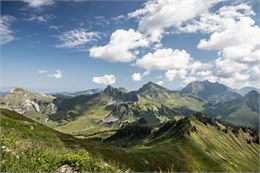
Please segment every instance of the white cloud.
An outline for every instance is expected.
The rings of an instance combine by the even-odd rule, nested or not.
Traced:
[[[134,75],[133,73],[131,77],[133,81],[138,81],[142,80],[142,76],[141,73],[134,73]]]
[[[179,69],[186,68],[190,62],[191,60],[190,54],[189,54],[184,50],[178,50],[180,49],[173,50],[169,48],[170,49],[158,49],[153,53],[149,53],[144,56],[136,61],[136,65],[143,68],[147,70],[162,70],[175,69]]]
[[[6,15],[2,15],[4,16],[0,16],[0,45],[6,44],[7,43],[13,40],[14,40],[13,31],[10,27],[12,22],[16,19],[12,16]]]
[[[185,22],[186,22],[196,17],[200,14],[206,11],[210,8],[215,4],[221,0],[189,0],[187,1],[183,0],[152,0],[145,2],[144,7],[133,12],[127,15],[131,18],[133,17],[139,19],[138,30],[147,35],[153,41],[160,41],[166,29],[173,27],[177,27],[181,26]]]
[[[214,32],[213,32],[208,40],[204,39],[199,41],[198,48],[202,49],[211,50],[215,49],[218,50],[224,49],[233,46],[241,46],[253,49],[256,45],[260,44],[260,30],[259,28],[251,18],[247,17],[243,17],[238,21],[236,21],[231,19],[225,22],[225,27],[222,31]]]
[[[63,77],[61,69],[60,71],[58,68],[54,74],[48,74],[48,77],[52,77],[57,79],[61,79]]]
[[[27,3],[30,8],[39,8],[45,6],[53,5],[55,3],[54,0],[22,0]]]
[[[40,74],[44,74],[48,72],[47,70],[38,70],[39,75]]]
[[[112,74],[106,74],[103,76],[95,76],[92,78],[92,82],[94,83],[106,85],[111,85],[115,83],[116,81],[116,77]]]
[[[126,30],[121,29],[117,30],[111,35],[110,40],[108,44],[104,46],[98,46],[100,47],[95,46],[90,49],[90,57],[92,57],[98,59],[102,59],[111,62],[130,62],[136,59],[136,55],[134,50],[135,50],[140,47],[146,47],[150,44],[149,43],[146,39],[141,33],[137,32],[136,32],[132,29]]]
[[[237,20],[242,17],[247,17],[255,14],[254,12],[248,4],[238,4],[240,5],[232,6],[224,6],[215,12],[209,12],[201,13],[198,20],[197,18],[190,21],[179,27],[178,28],[180,31],[185,32],[195,32],[200,31],[208,33],[210,33],[223,30],[226,26],[226,22],[227,23],[231,20]]]
[[[73,48],[84,45],[85,44],[89,42],[94,41],[100,38],[99,33],[97,32],[89,32],[86,30],[82,28],[78,29],[77,29],[65,32],[58,36],[59,40],[64,43],[56,45],[56,47],[61,48]]]
[[[27,21],[34,21],[40,23],[47,23],[48,21],[49,20],[53,18],[55,16],[47,15],[31,15],[30,17],[25,19]]]
[[[257,74],[260,66],[260,28],[255,23],[252,17],[255,13],[252,11],[251,6],[243,3],[235,6],[225,6],[219,9],[216,14],[210,13],[208,15],[208,19],[204,21],[198,21],[201,23],[205,22],[208,23],[214,23],[215,28],[219,29],[210,31],[210,35],[208,39],[202,39],[198,44],[198,48],[208,50],[218,50],[220,57],[213,62],[214,68],[212,69],[212,73],[211,77],[229,86],[234,87],[241,87],[251,85],[251,86],[260,87],[260,79],[253,74]]]
[[[54,30],[59,30],[60,28],[60,26],[51,25],[50,24],[49,29]]]
[[[210,36],[201,40],[198,44],[198,48],[206,50],[215,50],[219,51],[219,58],[208,62],[195,61],[191,56],[188,61],[182,61],[178,63],[182,64],[180,69],[173,66],[174,62],[172,58],[167,54],[163,55],[159,54],[156,57],[154,52],[146,55],[146,60],[143,58],[137,61],[137,65],[147,70],[165,70],[165,77],[164,81],[174,81],[176,78],[181,79],[183,85],[195,80],[203,80],[207,79],[211,81],[217,81],[231,87],[238,87],[249,86],[260,87],[260,28],[255,23],[252,17],[255,14],[250,5],[243,3],[236,5],[224,6],[213,12],[206,11],[200,14],[199,17],[195,18],[190,21],[184,22],[180,26],[176,26],[177,31],[184,32],[196,32],[200,31],[208,34]],[[162,59],[166,59],[163,62]]]
[[[174,50],[169,48],[167,49],[157,49],[154,53],[150,53],[146,54],[143,58],[137,60],[136,65],[144,69],[149,71],[156,70],[160,70],[165,71],[164,79],[159,83],[163,84],[162,82],[172,81],[178,78],[182,81],[182,85],[186,85],[189,82],[194,81],[194,80],[203,78],[211,74],[212,73],[208,74],[209,68],[210,70],[213,66],[209,63],[203,63],[197,60],[195,60],[184,50],[180,50],[178,49]]]
[[[159,81],[155,84],[162,85],[164,84],[164,81]]]

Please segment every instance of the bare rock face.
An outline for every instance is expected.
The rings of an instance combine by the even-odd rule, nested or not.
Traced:
[[[0,96],[0,108],[2,108],[12,110],[17,112],[21,114],[24,114],[29,111],[34,111],[40,113],[44,113],[48,115],[50,115],[54,114],[58,111],[58,107],[54,104],[53,103],[53,99],[54,101],[55,97],[43,94],[34,93],[24,90],[20,88],[15,88],[8,93],[4,96]]]
[[[63,165],[55,171],[58,173],[77,173],[79,172],[74,169],[76,168],[70,167],[72,166],[65,164],[67,165]]]

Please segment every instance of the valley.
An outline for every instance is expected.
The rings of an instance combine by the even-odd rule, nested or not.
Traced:
[[[1,121],[2,127],[1,146],[12,148],[17,154],[13,155],[3,150],[2,156],[6,161],[1,169],[5,171],[12,171],[16,169],[20,162],[24,162],[23,167],[25,171],[54,171],[64,164],[62,154],[55,158],[52,152],[57,148],[61,148],[57,151],[64,153],[68,153],[76,157],[73,161],[69,160],[65,162],[77,170],[92,170],[97,169],[101,171],[114,170],[141,172],[145,171],[184,172],[194,171],[199,172],[258,172],[259,168],[259,93],[253,90],[243,96],[219,83],[211,83],[206,80],[189,84],[180,91],[172,91],[152,82],[145,84],[138,90],[129,92],[124,88],[115,88],[109,85],[103,90],[92,90],[98,92],[90,93],[86,91],[74,96],[60,93],[51,95],[34,93],[18,88],[0,97],[1,107]],[[54,159],[53,164],[46,160],[34,162],[30,159],[32,153],[28,151],[39,143],[35,154],[40,158]],[[14,167],[9,165],[17,155],[22,158],[17,160]],[[94,165],[88,167],[82,166],[90,160]],[[83,160],[87,152],[89,160]],[[32,163],[31,167],[25,166]],[[80,162],[76,166],[74,162]],[[16,145],[15,141],[20,141]]]

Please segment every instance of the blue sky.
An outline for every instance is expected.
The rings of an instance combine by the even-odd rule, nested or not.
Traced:
[[[223,83],[231,87],[238,88],[245,86],[260,87],[260,61],[258,56],[260,51],[259,7],[258,1],[231,1],[211,0],[188,1],[184,4],[179,0],[167,2],[154,0],[150,1],[70,1],[36,0],[26,1],[1,1],[1,73],[1,89],[20,87],[36,91],[52,92],[57,91],[71,91],[95,88],[103,88],[108,84],[118,87],[122,86],[131,89],[137,89],[143,84],[149,81],[153,81],[171,89],[177,89],[195,80],[208,80]]]

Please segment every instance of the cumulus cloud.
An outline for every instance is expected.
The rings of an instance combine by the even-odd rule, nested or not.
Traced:
[[[136,61],[136,65],[143,68],[147,70],[162,70],[175,69],[179,69],[186,68],[189,63],[191,60],[190,54],[188,54],[185,50],[181,50],[177,49],[175,50],[168,48],[170,49],[158,49],[153,53],[149,53],[144,56]]]
[[[56,45],[56,47],[61,48],[73,48],[78,47],[84,45],[89,42],[94,41],[95,41],[100,38],[99,33],[97,32],[90,32],[82,28],[78,29],[77,29],[65,32],[58,36],[59,40],[63,43]]]
[[[116,77],[112,74],[106,74],[103,76],[95,76],[92,78],[92,82],[97,84],[110,85],[114,84],[116,81]]]
[[[27,3],[30,8],[39,8],[45,6],[53,5],[55,2],[54,0],[22,0],[26,3]]]
[[[134,73],[134,75],[133,73],[131,77],[133,81],[138,81],[142,80],[142,76],[141,73]]]
[[[121,29],[117,30],[111,35],[110,40],[108,44],[104,46],[96,46],[91,48],[90,51],[90,57],[98,59],[102,59],[111,62],[130,62],[136,59],[136,49],[142,47],[146,47],[150,44],[147,40],[141,33],[137,32],[132,29],[126,30]]]
[[[152,0],[145,2],[144,7],[133,12],[127,15],[131,18],[137,18],[139,22],[138,25],[138,30],[143,33],[147,35],[151,40],[157,42],[161,39],[163,34],[164,34],[166,29],[174,27],[180,27],[183,23],[188,21],[198,16],[202,13],[206,11],[210,8],[215,4],[222,0],[190,0],[186,1],[182,0]]]
[[[2,45],[12,41],[13,40],[14,40],[13,30],[11,28],[11,24],[15,19],[15,17],[7,15],[2,15],[4,16],[0,16],[0,45]]]
[[[178,49],[174,50],[169,48],[167,49],[157,49],[155,52],[144,55],[143,58],[139,59],[136,61],[136,65],[148,71],[157,70],[165,71],[164,80],[163,78],[160,82],[159,80],[161,86],[165,83],[163,82],[168,82],[172,81],[176,79],[180,79],[182,83],[182,85],[185,85],[192,81],[194,81],[198,79],[204,79],[209,78],[209,76],[213,73],[209,72],[212,67],[212,62],[210,63],[204,63],[200,61],[196,60],[190,56],[190,54],[184,50],[180,50]]]
[[[63,77],[62,72],[61,70],[57,69],[55,73],[51,74],[48,74],[48,77],[56,78],[57,79],[61,79]]]
[[[255,14],[250,5],[243,3],[220,7],[219,9],[210,11],[206,10],[191,20],[176,26],[176,30],[182,32],[202,32],[207,33],[208,37],[200,40],[197,46],[199,49],[208,50],[217,50],[219,57],[214,60],[207,62],[202,62],[194,59],[184,50],[176,50],[159,48],[153,53],[148,53],[136,62],[136,65],[147,70],[165,70],[164,81],[172,81],[176,79],[181,79],[183,85],[195,80],[203,80],[207,79],[214,82],[217,81],[229,86],[237,88],[245,86],[249,86],[260,87],[260,29],[252,18]],[[142,20],[142,15],[137,14]]]
[[[249,85],[259,87],[260,82],[259,78],[251,77],[253,75],[252,68],[256,74],[259,74],[258,70],[260,66],[260,28],[255,23],[252,17],[255,13],[248,4],[241,3],[235,6],[225,6],[220,8],[215,14],[211,13],[208,14],[208,19],[204,21],[200,20],[197,22],[202,23],[204,22],[209,23],[214,23],[215,28],[219,28],[216,30],[212,30],[208,39],[203,39],[197,44],[198,48],[208,50],[218,50],[220,57],[214,61],[214,67],[212,70],[212,74],[216,80],[233,87],[240,87]],[[202,30],[205,28],[197,28]]]

